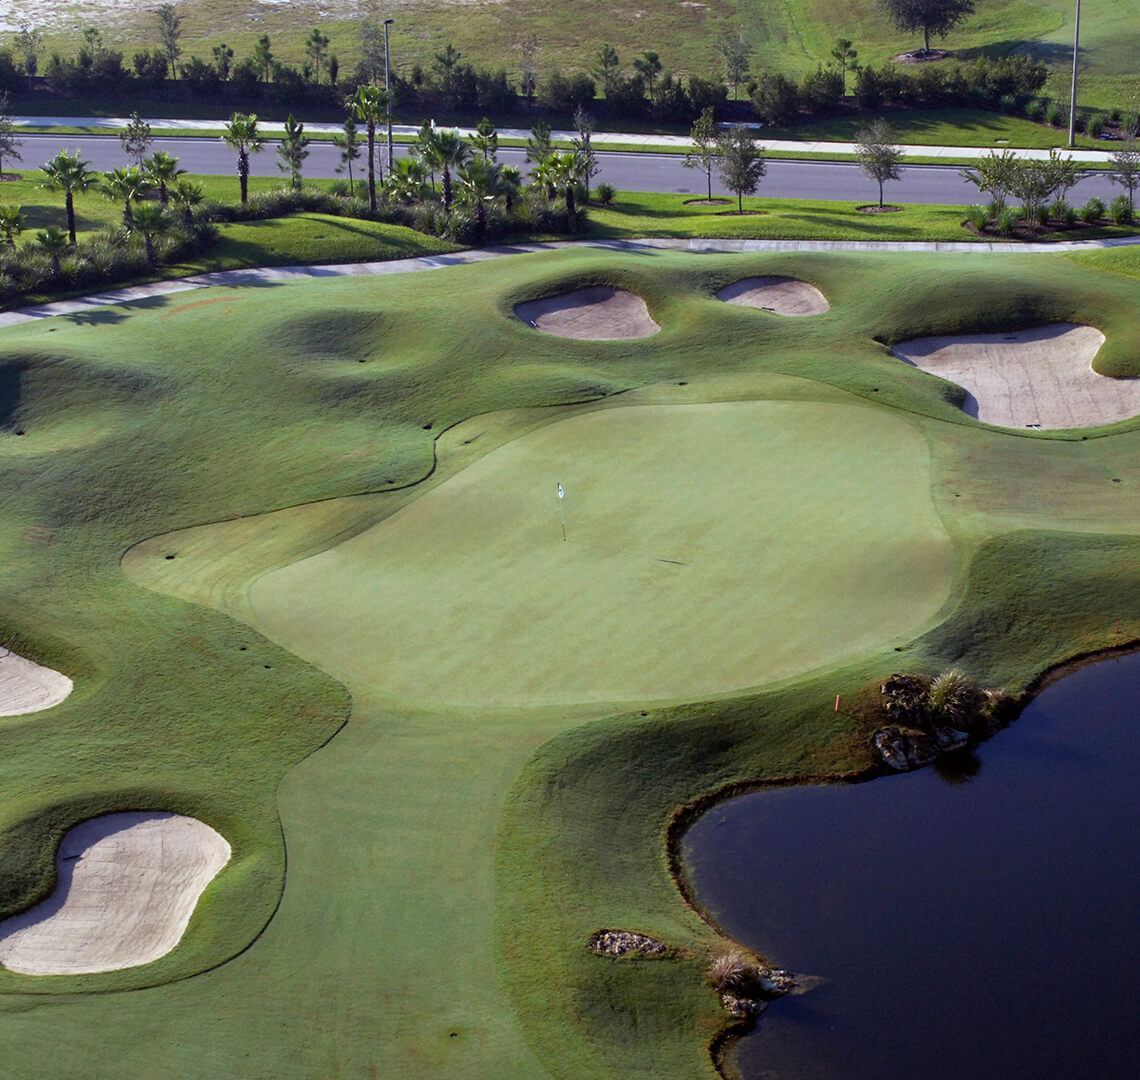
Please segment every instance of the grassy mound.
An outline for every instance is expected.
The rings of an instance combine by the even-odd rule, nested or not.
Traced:
[[[1056,257],[621,254],[571,250],[419,275],[225,289],[134,304],[114,323],[55,320],[4,331],[4,356],[27,362],[19,383],[68,426],[71,364],[149,380],[145,408],[126,401],[82,454],[59,449],[30,460],[16,437],[0,436],[0,640],[75,677],[75,693],[50,713],[6,724],[0,771],[0,915],[48,894],[59,833],[85,816],[129,808],[175,810],[207,821],[234,843],[234,862],[207,891],[180,947],[153,965],[116,975],[37,979],[0,973],[0,1025],[12,1070],[39,1076],[419,1076],[568,1078],[712,1076],[708,1046],[727,1019],[703,975],[717,938],[682,902],[670,873],[669,826],[677,807],[738,784],[857,772],[871,763],[863,721],[832,709],[888,670],[934,671],[955,663],[986,684],[1021,690],[1041,667],[1069,654],[1140,637],[1140,503],[1129,480],[1140,463],[1140,422],[1055,435],[990,431],[959,413],[947,384],[897,361],[884,344],[923,332],[979,331],[1016,314],[1004,296],[1033,297],[1035,322],[1082,316],[1103,329],[1120,367],[1135,365],[1137,280]],[[825,649],[811,672],[755,667],[765,684],[749,692],[672,687],[673,698],[621,709],[588,695],[551,703],[456,701],[408,648],[416,700],[391,693],[391,655],[404,646],[384,612],[406,581],[386,568],[401,515],[422,523],[396,555],[432,589],[456,591],[456,566],[485,574],[499,554],[478,551],[474,529],[500,523],[456,514],[460,492],[489,499],[484,474],[521,483],[547,466],[530,451],[550,439],[581,473],[567,497],[596,482],[611,510],[637,486],[601,464],[620,449],[605,427],[633,411],[660,418],[709,414],[712,434],[691,432],[701,483],[676,491],[686,438],[668,424],[644,428],[645,490],[696,533],[700,515],[715,514],[726,567],[745,528],[719,500],[724,476],[769,481],[771,492],[744,491],[793,578],[797,547],[832,570],[848,558],[876,574],[905,555],[951,571],[917,615],[849,651]],[[663,330],[652,339],[603,344],[542,338],[510,316],[514,302],[586,281],[621,284],[644,296]],[[718,289],[745,276],[811,280],[831,299],[832,311],[813,320],[762,319],[714,300]],[[407,623],[409,645],[450,634],[453,660],[516,672],[537,663],[524,634],[496,647],[485,610],[467,627]],[[817,580],[805,574],[783,619],[800,643],[837,639]],[[648,933],[670,947],[664,959],[598,957],[586,945],[604,927]],[[310,578],[293,620],[262,602],[280,583],[342,560],[344,577]],[[623,662],[587,641],[578,684],[613,689]],[[716,634],[772,647],[773,628],[740,623],[726,584]],[[518,620],[541,594],[522,572],[482,598],[509,600]],[[357,606],[362,616],[320,632],[314,621]],[[660,608],[645,653],[670,629]],[[68,1045],[69,1056],[44,1060],[47,1041]],[[656,509],[645,504],[626,513],[651,525]],[[825,499],[842,508],[820,518],[808,509]],[[932,517],[908,534],[923,499]],[[606,616],[620,630],[620,590]],[[364,588],[381,582],[369,612]],[[545,517],[557,521],[549,483]]]

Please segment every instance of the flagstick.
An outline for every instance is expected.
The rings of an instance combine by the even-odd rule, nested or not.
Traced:
[[[557,497],[560,520],[562,532],[562,541],[566,543],[566,528],[564,516],[563,505],[564,492],[561,483],[557,484]]]

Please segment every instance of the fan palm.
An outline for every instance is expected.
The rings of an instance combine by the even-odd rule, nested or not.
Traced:
[[[49,256],[52,281],[58,281],[62,276],[60,256],[71,244],[66,233],[57,226],[50,226],[49,228],[36,234],[36,240],[39,247]]]
[[[388,120],[391,106],[391,92],[374,85],[369,84],[358,86],[356,92],[345,100],[346,107],[355,118],[365,123],[367,136],[368,189],[370,210],[374,212],[377,208],[375,154],[375,135],[377,125]]]
[[[155,186],[151,179],[136,166],[117,168],[107,173],[104,181],[100,186],[101,193],[110,201],[123,201],[123,224],[129,229],[133,224],[133,200],[141,198]]]
[[[240,200],[243,205],[247,202],[248,192],[249,158],[250,153],[258,152],[263,148],[264,140],[258,129],[258,120],[256,114],[244,114],[235,112],[225,126],[224,134],[220,137],[225,144],[238,152],[238,174],[240,186]]]
[[[182,178],[181,177],[172,186],[170,190],[170,198],[181,211],[184,226],[188,232],[194,226],[193,208],[201,203],[204,197],[202,184]]]
[[[400,158],[395,160],[384,188],[387,197],[406,205],[422,201],[426,197],[428,172],[425,164],[420,160],[413,158]]]
[[[88,163],[80,159],[78,152],[70,153],[62,151],[41,167],[46,177],[42,184],[45,189],[53,191],[62,190],[65,194],[65,207],[68,235],[71,245],[76,243],[76,229],[74,207],[74,194],[86,192],[98,179],[98,173],[91,171],[88,167]]]
[[[0,206],[0,231],[3,235],[5,240],[10,247],[15,247],[15,239],[23,230],[26,224],[26,219],[20,206]]]
[[[430,167],[439,169],[441,173],[443,207],[446,212],[450,211],[452,199],[451,169],[461,167],[471,157],[471,148],[459,135],[457,131],[444,131],[436,131],[432,143],[421,151],[425,161]]]
[[[550,182],[563,189],[569,226],[572,232],[577,230],[575,191],[580,177],[580,164],[576,155],[571,152],[552,154],[544,163]]]
[[[474,208],[476,223],[476,243],[482,243],[486,233],[487,221],[487,204],[505,193],[502,177],[502,167],[482,157],[476,157],[460,167],[458,173],[460,201]]]
[[[143,168],[154,184],[158,187],[159,199],[164,208],[168,203],[168,187],[179,177],[183,176],[187,170],[178,168],[177,159],[163,151],[157,151],[143,162]]]
[[[167,230],[170,223],[166,210],[159,204],[151,202],[139,206],[134,214],[131,230],[142,235],[147,259],[152,267],[157,265],[157,255],[154,245],[155,238]]]

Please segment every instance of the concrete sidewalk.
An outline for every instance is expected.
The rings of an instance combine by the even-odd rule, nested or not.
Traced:
[[[679,153],[688,150],[693,144],[687,136],[606,132],[594,132],[592,140],[597,147],[628,145]],[[768,152],[774,154],[792,152],[851,156],[855,154],[855,144],[847,142],[764,140],[762,129],[755,136]],[[96,118],[33,116],[12,118],[15,126],[100,128],[112,133],[128,125],[127,118]],[[991,148],[900,144],[904,153],[911,156],[954,159],[979,157]],[[223,130],[225,121],[180,120],[155,118],[146,120],[155,131]],[[1117,144],[1107,143],[1104,150],[1062,150],[1076,161],[1088,163],[1104,163]],[[305,130],[311,135],[331,135],[344,131],[341,125],[330,123],[305,123]],[[526,140],[531,134],[528,129],[505,128],[497,130],[500,138]],[[1017,156],[1032,159],[1046,159],[1049,150],[1012,148]],[[393,134],[402,137],[414,137],[419,128],[409,125],[394,125]],[[283,124],[262,121],[260,127],[267,135],[283,133]],[[575,131],[558,130],[551,133],[552,139],[566,141],[578,137]],[[460,134],[468,138],[476,133],[473,128],[457,128]]]
[[[875,242],[796,240],[646,238],[635,240],[557,241],[471,249],[450,254],[378,262],[257,268],[223,271],[129,287],[0,313],[0,328],[51,317],[68,315],[214,286],[234,286],[281,283],[330,277],[383,275],[424,271],[471,264],[511,255],[531,254],[578,246],[634,253],[655,250],[671,250],[712,253],[812,251],[816,252],[850,251],[903,253],[928,252],[963,254],[1046,254],[1138,245],[1140,236],[1115,239],[1050,243],[968,242]]]

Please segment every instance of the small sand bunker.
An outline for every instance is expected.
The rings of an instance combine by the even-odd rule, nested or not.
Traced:
[[[181,939],[200,894],[230,859],[230,844],[211,827],[194,818],[171,813],[138,811],[105,815],[79,824],[64,835],[57,858],[58,886],[46,901],[15,917],[0,922],[0,966],[28,975],[81,974],[118,970],[148,963],[170,952]]]
[[[73,688],[72,680],[65,675],[20,656],[0,645],[0,717],[21,715],[46,709],[59,703],[69,696]]]
[[[1079,428],[1112,423],[1140,415],[1140,379],[1120,379],[1100,376],[1090,366],[1105,337],[1094,327],[1064,323],[1014,333],[929,337],[902,343],[893,350],[904,361],[963,387],[969,394],[963,411],[993,425],[1050,429]]]
[[[813,285],[793,278],[777,276],[763,276],[743,279],[718,291],[717,298],[725,302],[762,309],[785,316],[808,316],[826,313],[829,309],[829,304],[825,296]]]
[[[515,314],[534,328],[553,335],[589,340],[616,340],[648,337],[660,331],[660,327],[651,317],[642,298],[630,292],[606,286],[593,286],[542,300],[523,303],[516,306]]]

